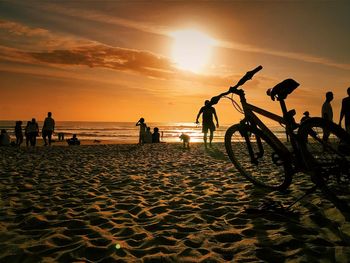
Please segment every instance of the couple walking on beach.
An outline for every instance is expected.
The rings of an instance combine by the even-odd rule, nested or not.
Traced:
[[[156,126],[154,129],[153,133],[151,133],[151,128],[146,125],[144,118],[140,118],[138,122],[137,121],[136,126],[140,126],[139,140],[139,144],[141,145],[145,143],[160,143],[160,135],[159,130]]]
[[[42,137],[44,141],[44,145],[51,145],[52,139],[52,135],[54,131],[55,126],[55,122],[53,118],[52,117],[52,113],[48,111],[48,116],[45,118],[42,130]],[[32,120],[27,122],[27,124],[25,130],[26,141],[26,145],[29,146],[29,142],[31,146],[36,146],[36,137],[39,136],[39,126],[35,118],[32,118]],[[15,127],[16,143],[19,147],[23,140],[22,126],[22,121],[17,121]]]

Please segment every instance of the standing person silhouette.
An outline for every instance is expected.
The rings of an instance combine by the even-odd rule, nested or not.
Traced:
[[[47,142],[46,137],[48,137],[48,144],[51,145],[52,134],[53,134],[55,126],[55,122],[53,118],[52,117],[51,118],[52,114],[51,112],[48,112],[48,117],[45,118],[42,130],[42,135],[44,142],[44,146],[47,146]]]
[[[29,131],[30,121],[28,121],[26,126],[25,129],[26,144],[27,148],[29,145],[30,139],[29,135]]]
[[[136,126],[140,126],[139,139],[139,143],[141,146],[144,142],[145,144],[145,137],[147,125],[146,124],[144,118],[140,118],[140,119],[136,124]]]
[[[322,118],[327,119],[325,120],[333,121],[333,112],[332,107],[330,102],[332,101],[334,97],[332,92],[330,91],[326,93],[326,99],[322,106],[322,110],[321,115],[322,113]],[[330,134],[328,130],[324,128],[323,133],[323,139],[324,141],[328,141],[328,138]]]
[[[28,128],[27,132],[31,146],[35,146],[36,144],[36,138],[39,134],[39,128],[38,123],[37,123],[35,118],[32,118],[32,119],[31,123],[30,121],[27,127]]]
[[[206,100],[204,106],[199,110],[196,120],[197,125],[199,122],[198,120],[201,114],[203,114],[202,117],[202,131],[204,134],[203,140],[204,139],[205,148],[207,148],[207,137],[208,129],[210,132],[209,145],[212,146],[212,142],[214,134],[215,128],[217,127],[218,128],[219,127],[219,123],[215,108],[211,106],[210,101]],[[213,115],[214,115],[216,122],[216,127],[215,126],[213,120]]]
[[[16,142],[16,146],[20,146],[22,144],[23,140],[23,135],[22,128],[21,124],[22,126],[22,121],[16,121],[15,130]]]
[[[349,134],[350,132],[350,86],[347,90],[348,97],[344,98],[342,101],[342,105],[340,115],[339,125],[341,126],[342,119],[345,117],[345,129]]]

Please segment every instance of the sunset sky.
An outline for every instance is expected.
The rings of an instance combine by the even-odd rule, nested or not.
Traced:
[[[248,101],[280,114],[279,104],[266,97],[266,90],[287,78],[293,78],[301,85],[287,100],[287,106],[297,109],[297,121],[305,110],[309,110],[312,116],[319,116],[325,93],[330,90],[334,92],[333,106],[335,121],[339,121],[339,106],[350,84],[350,1],[163,1],[0,1],[0,120],[27,120],[33,117],[42,120],[48,111],[52,111],[56,120],[125,121],[136,121],[142,116],[148,121],[194,121],[198,111],[205,100],[225,91],[247,71],[261,64],[264,68],[245,87]],[[221,124],[239,120],[242,116],[234,110],[228,100],[222,100],[216,107]]]

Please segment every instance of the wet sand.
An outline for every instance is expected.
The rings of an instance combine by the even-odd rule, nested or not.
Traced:
[[[275,211],[267,209],[263,212],[253,211],[268,199],[275,200],[286,206],[290,204],[313,184],[306,175],[297,175],[287,193],[268,192],[255,187],[241,176],[229,161],[222,144],[215,144],[213,149],[205,150],[202,144],[192,144],[190,150],[182,149],[180,143],[140,145],[86,145],[70,147],[42,147],[30,148],[0,147],[1,162],[0,167],[0,262],[70,262],[74,261],[91,262],[293,262],[350,262],[350,229],[349,214],[340,211],[318,191],[305,198],[289,211]]]

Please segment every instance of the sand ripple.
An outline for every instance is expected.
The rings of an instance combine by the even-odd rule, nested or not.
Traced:
[[[270,193],[252,186],[233,167],[226,157],[223,144],[217,144],[213,150],[206,151],[202,145],[193,145],[190,150],[183,150],[179,144],[159,144],[140,147],[135,145],[100,145],[96,146],[36,148],[32,149],[0,148],[1,159],[0,166],[0,262],[70,262],[74,261],[93,262],[276,262],[286,261],[313,262],[320,260],[331,262],[350,262],[350,231],[349,214],[335,208],[333,204],[317,192],[304,199],[288,213],[278,213],[271,211],[260,213],[247,212],[247,207],[256,207],[268,198],[288,205],[312,185],[307,177],[301,174],[296,175],[290,190],[285,193]]]

